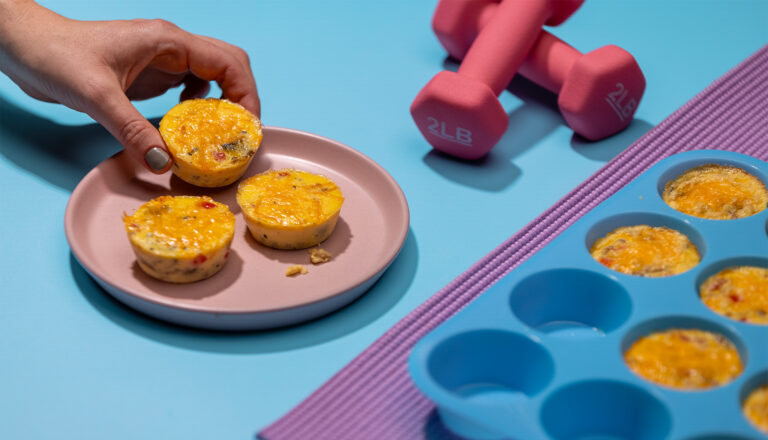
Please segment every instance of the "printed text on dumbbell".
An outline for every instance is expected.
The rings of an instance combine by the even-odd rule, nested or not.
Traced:
[[[633,98],[629,99],[625,104],[624,101],[627,97],[629,93],[622,83],[616,83],[616,90],[609,93],[605,100],[615,112],[621,121],[628,117],[631,117],[637,106],[637,101]]]
[[[428,129],[430,133],[443,139],[463,145],[468,146],[472,146],[472,133],[470,130],[456,126],[452,133],[448,128],[445,121],[441,121],[434,117],[428,117],[429,124]]]

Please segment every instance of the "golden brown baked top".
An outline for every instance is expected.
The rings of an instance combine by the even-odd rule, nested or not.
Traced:
[[[262,137],[262,125],[257,117],[238,104],[222,99],[207,98],[183,101],[171,109],[161,120],[160,131],[169,149],[177,161],[183,161],[202,171],[212,172],[230,167],[236,167],[242,161],[247,160],[258,150]]]
[[[659,277],[675,275],[686,271],[699,264],[700,258],[697,248],[684,234],[666,227],[653,227],[645,225],[637,225],[618,228],[595,242],[590,252],[594,259],[609,268],[626,274],[650,277]]]
[[[662,196],[665,202],[671,207],[686,214],[702,218],[713,219],[731,219],[747,217],[755,214],[765,209],[768,204],[768,191],[763,183],[756,177],[737,167],[712,164],[707,164],[690,169],[666,184]]]
[[[341,191],[335,183],[324,176],[291,169],[273,170],[248,178],[240,184],[237,194],[238,203],[248,215],[260,223],[275,227],[290,228],[300,228],[320,224],[339,212],[344,199]]]
[[[703,302],[711,309],[717,313],[738,321],[768,325],[768,269],[759,267],[747,266],[727,268],[709,277],[700,287],[700,295]]]
[[[768,385],[762,385],[749,394],[743,405],[743,412],[745,416],[756,428],[765,433],[768,434]]]
[[[740,375],[743,370],[742,362],[734,344],[723,335],[698,329],[670,329],[654,333],[639,339],[624,353],[625,362],[634,373],[654,383],[672,388],[689,389],[704,389],[725,385]]]
[[[126,230],[132,243],[147,252],[155,254],[185,258],[212,251],[225,245],[231,240],[235,223],[234,215],[225,204],[219,203],[206,196],[199,197],[191,196],[161,196],[142,205],[132,214],[123,217]]]

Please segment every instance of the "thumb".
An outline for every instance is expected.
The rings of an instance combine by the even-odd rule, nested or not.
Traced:
[[[118,89],[117,91],[103,94],[103,99],[94,100],[92,110],[88,112],[94,119],[102,125],[121,143],[128,154],[150,171],[157,174],[167,173],[173,163],[171,156],[158,130],[145,118],[138,112],[124,93]]]

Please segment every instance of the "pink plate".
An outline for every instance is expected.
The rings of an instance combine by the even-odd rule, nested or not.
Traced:
[[[263,329],[294,324],[334,311],[360,296],[381,276],[397,255],[405,240],[409,223],[409,212],[406,200],[399,186],[385,170],[365,155],[343,144],[320,136],[286,128],[264,127],[264,141],[244,177],[271,169],[294,168],[324,175],[336,182],[346,198],[334,234],[320,246],[335,256],[331,262],[315,266],[310,264],[307,250],[276,250],[260,245],[250,237],[235,198],[238,183],[222,188],[206,189],[189,185],[171,174],[155,175],[134,165],[126,154],[120,153],[106,160],[86,175],[74,190],[66,209],[65,230],[72,252],[83,267],[105,290],[130,307],[157,318],[188,326],[227,330]],[[227,204],[236,216],[236,231],[228,261],[220,272],[209,279],[189,284],[171,284],[148,277],[137,265],[126,235],[121,217],[124,212],[130,213],[150,199],[165,194],[178,195],[208,195],[217,201]],[[310,272],[291,278],[285,276],[286,267],[302,263]]]

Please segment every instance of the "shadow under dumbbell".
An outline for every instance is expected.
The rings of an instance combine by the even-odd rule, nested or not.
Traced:
[[[590,159],[598,161],[607,162],[614,158],[626,148],[651,129],[654,126],[645,120],[635,118],[629,126],[621,132],[605,139],[596,142],[590,141],[576,134],[573,135],[570,144],[572,149],[579,154]]]
[[[508,113],[509,123],[507,130],[494,148],[483,158],[472,161],[455,158],[432,149],[422,160],[431,168],[446,178],[467,186],[489,191],[501,191],[510,185],[522,174],[522,170],[512,162],[515,158],[531,148],[557,128],[566,124],[559,110],[556,95],[517,74],[505,89],[523,102]],[[595,161],[608,162],[653,127],[643,119],[634,119],[632,123],[620,133],[599,141],[590,141],[574,133],[569,144],[576,153]],[[442,65],[445,70],[454,71],[458,70],[459,63],[448,56]]]
[[[523,172],[512,162],[515,158],[534,146],[554,130],[565,123],[558,110],[556,95],[526,79],[518,75],[507,85],[507,90],[523,102],[508,113],[509,124],[505,133],[495,147],[484,157],[477,160],[464,160],[433,150],[426,154],[423,159],[425,164],[444,177],[464,185],[488,191],[502,191],[514,182]],[[445,70],[456,71],[459,63],[449,57],[442,63]]]

